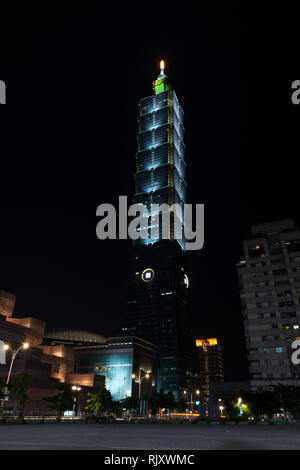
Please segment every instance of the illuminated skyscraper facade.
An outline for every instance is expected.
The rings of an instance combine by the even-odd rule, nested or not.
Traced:
[[[192,380],[197,369],[195,342],[189,324],[189,282],[184,238],[180,239],[176,238],[175,223],[182,227],[182,218],[180,213],[172,212],[167,239],[163,235],[158,213],[152,213],[143,237],[135,241],[130,260],[130,284],[127,315],[123,323],[122,334],[139,336],[157,345],[159,358],[158,389],[173,392],[178,399]],[[183,111],[174,92],[171,88],[164,71],[164,65],[162,61],[160,75],[153,83],[154,94],[141,100],[139,104],[138,133],[138,150],[136,156],[135,195],[135,203],[140,203],[149,208],[153,204],[167,204],[170,209],[174,203],[183,208],[186,195],[185,171],[186,165],[184,159],[185,148],[184,144]],[[157,225],[158,229],[154,236],[150,229]]]
[[[184,142],[183,111],[175,93],[171,88],[164,71],[164,65],[162,60],[161,71],[157,79],[153,84],[154,95],[141,99],[139,104],[140,112],[138,120],[138,151],[136,157],[136,172],[135,203],[142,203],[149,208],[151,204],[167,204],[170,208],[174,203],[183,207],[186,195],[185,170],[186,165],[184,159],[185,147]],[[146,244],[154,243],[162,239],[162,232],[160,227],[156,236],[151,236],[151,228],[159,223],[159,215],[152,214],[147,230],[148,239],[138,239],[137,244]],[[176,221],[182,227],[182,218],[178,212],[172,214],[169,232],[169,238],[174,240],[174,225]],[[177,239],[178,242],[184,250],[184,239]],[[178,216],[178,220],[173,219]]]

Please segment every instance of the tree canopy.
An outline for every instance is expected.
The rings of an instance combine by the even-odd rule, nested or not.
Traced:
[[[109,390],[105,389],[104,389],[97,393],[93,393],[89,392],[88,394],[89,398],[88,397],[87,403],[86,410],[92,411],[96,413],[97,417],[98,416],[102,413],[106,413],[112,411],[115,407],[115,402],[113,402],[111,394]]]
[[[60,417],[66,410],[71,410],[73,405],[73,396],[70,385],[66,383],[57,383],[57,394],[53,396],[44,397],[43,400],[47,402],[47,405],[50,410],[57,411]]]

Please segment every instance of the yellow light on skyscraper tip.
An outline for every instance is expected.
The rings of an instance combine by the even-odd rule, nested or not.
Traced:
[[[165,66],[165,64],[164,60],[161,60],[160,62],[160,66],[161,70],[164,70]]]

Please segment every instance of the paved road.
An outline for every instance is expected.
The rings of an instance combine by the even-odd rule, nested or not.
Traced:
[[[255,426],[231,425],[212,425],[158,424],[154,425],[138,424],[92,424],[88,425],[82,424],[28,424],[26,425],[8,425],[0,426],[0,450],[51,449],[82,450],[100,450],[166,449],[170,450],[187,449],[244,449],[248,450],[265,449],[300,449],[300,425],[276,425],[272,426],[266,425]]]

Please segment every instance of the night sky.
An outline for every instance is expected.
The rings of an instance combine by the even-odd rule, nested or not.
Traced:
[[[270,16],[248,15],[236,8],[181,8],[159,5],[130,2],[130,5],[76,9],[34,10],[27,7],[2,19],[7,27],[1,30],[1,54],[0,77],[7,84],[7,106],[1,106],[0,235],[0,287],[17,294],[16,317],[33,316],[46,321],[48,329],[73,328],[90,330],[111,336],[118,334],[126,302],[129,241],[101,241],[96,238],[96,207],[103,202],[117,204],[119,194],[133,196],[138,106],[139,99],[152,94],[152,81],[158,76],[160,59],[166,60],[166,72],[185,112],[187,180],[188,188],[187,203],[205,203],[205,246],[201,251],[189,253],[193,321],[196,337],[217,336],[223,347],[226,380],[247,378],[242,323],[235,265],[242,256],[242,239],[249,233],[251,224],[292,217],[299,223],[299,172],[297,168],[300,109],[290,103],[291,82],[300,77],[295,69],[298,58],[291,11],[277,24]],[[284,24],[289,27],[289,36],[283,32]]]

